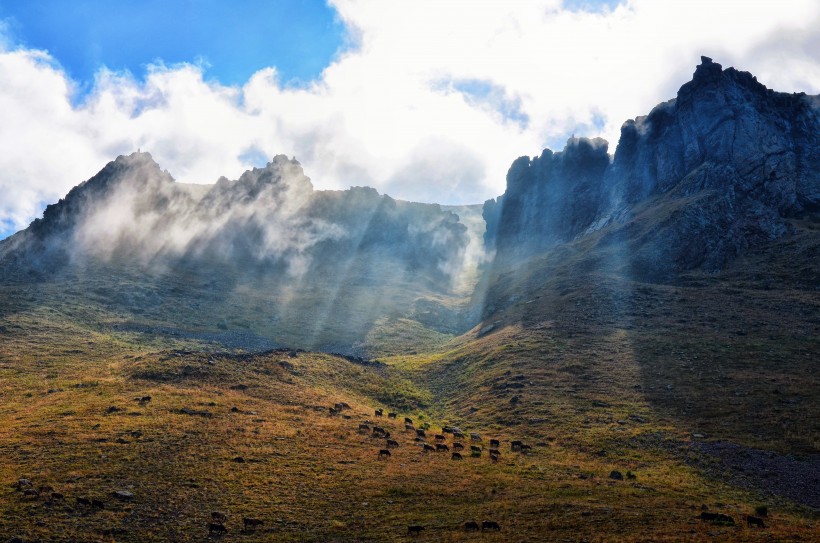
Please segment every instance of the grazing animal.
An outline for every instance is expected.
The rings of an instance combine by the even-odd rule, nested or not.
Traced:
[[[398,414],[391,412],[387,414],[389,420],[390,419],[396,419]]]
[[[329,410],[329,414],[330,416],[334,416],[340,413],[340,412],[337,408],[333,407],[330,407]]]
[[[415,436],[414,441],[418,443],[423,443],[425,440],[425,438],[420,437],[416,437]]]
[[[440,452],[448,451],[448,453],[450,449],[449,448],[446,444],[436,444],[435,447],[436,447],[436,451],[442,451]]]
[[[410,431],[415,430],[415,429],[412,424],[407,424],[406,422],[405,427],[405,431]]]
[[[40,494],[41,493],[37,490],[33,488],[28,488],[23,491],[23,496],[27,498],[35,499],[39,498]]]
[[[497,439],[491,439],[490,442],[490,447],[494,449],[498,449],[500,446],[500,441]]]
[[[453,433],[454,438],[458,438],[462,439],[466,436],[460,431],[458,431],[454,429],[452,433]]]
[[[445,441],[446,439],[446,437],[444,435],[440,434],[436,434],[434,439],[437,441]]]
[[[501,530],[500,526],[497,522],[493,521],[488,521],[486,520],[482,522],[481,530],[492,530],[499,531]]]
[[[519,448],[520,452],[524,453],[529,452],[530,452],[532,448],[530,445],[524,444],[522,443],[520,447]]]
[[[464,449],[464,445],[462,443],[458,442],[454,442],[453,445],[453,449],[456,450],[462,450]]]
[[[453,431],[452,427],[447,426],[443,426],[442,429],[442,433],[453,433]]]
[[[476,433],[470,433],[470,437],[472,441],[480,442],[482,439],[480,435]]]
[[[418,535],[425,528],[422,526],[415,525],[412,525],[408,526],[408,534],[414,535]]]
[[[477,522],[473,521],[469,521],[464,523],[464,530],[469,532],[472,531],[479,531],[480,528]]]
[[[376,426],[375,425],[372,429],[372,434],[375,436],[380,436],[384,434],[386,432],[383,428]]]
[[[426,437],[425,431],[422,429],[417,429],[416,432],[417,436],[422,437]]]
[[[471,445],[471,447],[470,447],[472,452],[476,452],[481,453],[482,451],[482,450],[481,446]]]
[[[413,419],[409,418],[410,417],[405,417],[404,421],[406,425],[407,424],[413,425]]]
[[[378,417],[382,417],[383,415],[383,410],[381,409],[376,409],[374,412],[375,416]]]
[[[730,516],[722,513],[702,512],[700,515],[701,520],[708,521],[719,524],[735,525],[734,519]]]
[[[50,500],[53,502],[58,501],[63,501],[65,500],[65,496],[61,493],[57,492],[52,492],[50,496]]]
[[[222,534],[227,533],[227,530],[223,524],[219,523],[208,523],[208,530],[209,534],[217,533]]]
[[[452,460],[463,460],[463,456],[459,453],[457,452],[453,452],[452,455]]]
[[[387,439],[386,444],[387,448],[395,448],[399,447],[399,445],[397,441],[391,439]]]
[[[391,435],[389,431],[385,431],[382,437],[390,439]]]
[[[227,521],[227,514],[223,512],[219,511],[214,511],[211,513],[211,517],[214,522],[222,524]]]
[[[259,526],[263,525],[263,521],[258,519],[252,518],[243,517],[243,524],[244,528],[252,530]]]
[[[391,452],[389,450],[385,449],[381,449],[378,454],[378,458],[389,457],[391,456]]]
[[[491,452],[490,457],[490,458],[493,463],[497,463],[499,459],[500,458],[498,454],[492,454]]]
[[[365,432],[370,431],[370,427],[368,424],[364,423],[360,423],[358,427],[358,430],[361,432]]]
[[[516,451],[520,450],[522,443],[520,440],[515,440],[511,442],[511,449],[512,451]]]
[[[102,500],[96,499],[92,499],[91,502],[91,506],[94,508],[102,510],[105,508],[104,502]]]
[[[436,449],[436,448],[426,443],[424,444],[423,445],[423,452],[435,451]]]
[[[762,518],[750,515],[747,515],[746,519],[748,527],[756,526],[762,528],[766,528],[765,524]]]
[[[33,487],[32,482],[28,479],[22,478],[20,479],[19,479],[16,485],[18,490],[23,488],[26,487]]]
[[[88,498],[81,497],[77,497],[76,500],[76,505],[79,506],[91,506],[91,500]]]
[[[337,411],[341,411],[345,409],[350,409],[349,405],[343,402],[338,402],[334,404],[334,406]]]

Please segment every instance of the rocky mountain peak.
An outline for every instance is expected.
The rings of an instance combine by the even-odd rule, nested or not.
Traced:
[[[751,246],[780,237],[791,231],[786,218],[820,210],[820,116],[817,97],[776,92],[766,88],[751,74],[722,66],[704,55],[691,80],[681,87],[676,97],[653,108],[648,115],[626,121],[611,165],[606,154],[606,141],[571,138],[562,154],[545,150],[539,159],[520,158],[511,165],[504,196],[485,205],[489,241],[494,242],[500,260],[525,256],[618,222],[629,227],[635,208],[666,199],[675,216],[665,218],[649,236],[641,234],[646,256],[641,265],[649,277],[670,277],[679,271],[699,267],[718,269]]]

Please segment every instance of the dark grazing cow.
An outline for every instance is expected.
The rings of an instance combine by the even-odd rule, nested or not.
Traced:
[[[424,443],[423,446],[423,452],[436,451],[436,448],[431,445]]]
[[[418,443],[422,443],[425,442],[425,438],[420,437],[416,437],[415,436],[414,441]]]
[[[334,416],[340,413],[340,412],[341,411],[334,407],[330,407],[329,410],[329,416]]]
[[[397,414],[393,412],[391,412],[387,414],[389,420],[390,419],[395,419],[397,418]]]
[[[417,429],[416,432],[417,436],[422,437],[426,437],[425,431],[422,429]]]
[[[747,526],[751,528],[751,527],[756,526],[760,528],[766,528],[765,524],[762,518],[755,516],[747,515],[746,519],[747,523]]]
[[[405,423],[405,431],[414,431],[415,429],[413,425]]]
[[[463,456],[459,453],[457,452],[453,452],[452,455],[452,460],[463,460]]]
[[[77,496],[76,501],[77,506],[90,506],[92,501],[88,498],[82,497],[78,497]]]
[[[214,511],[211,513],[211,517],[213,522],[222,524],[226,522],[227,520],[227,514],[223,512],[219,511]]]
[[[383,415],[383,409],[376,409],[374,412],[375,416],[378,417],[382,417]]]
[[[519,448],[520,452],[525,453],[531,452],[532,448],[530,445],[524,444],[522,443]]]
[[[424,528],[423,526],[415,525],[412,525],[408,526],[408,534],[414,535],[418,535]]]
[[[470,532],[475,532],[479,531],[480,528],[477,522],[473,521],[469,521],[464,523],[464,530]]]
[[[476,433],[470,433],[470,437],[472,441],[474,441],[478,442],[482,441],[480,434]]]
[[[446,437],[444,435],[440,434],[436,434],[433,438],[437,441],[445,441],[446,439]]]
[[[263,525],[263,521],[258,519],[252,518],[243,517],[243,525],[245,529],[251,530],[255,530],[259,526]]]
[[[481,446],[471,445],[471,452],[476,453],[481,453],[482,451],[482,450]]]
[[[490,456],[490,458],[493,463],[497,463],[499,459],[500,458],[498,454],[493,454],[491,451]]]
[[[500,446],[500,441],[497,439],[491,439],[490,442],[490,448],[494,449],[498,449]]]
[[[102,500],[96,499],[92,499],[91,502],[91,506],[94,508],[102,510],[105,508],[104,502]]]
[[[37,499],[40,495],[39,491],[33,488],[28,488],[24,490],[23,491],[23,496],[27,498],[33,499]]]
[[[452,433],[454,438],[456,438],[463,439],[465,436],[462,432],[454,429]]]
[[[453,431],[452,427],[447,426],[443,426],[442,429],[442,433],[453,433]]]
[[[217,533],[222,534],[227,533],[227,530],[223,524],[219,523],[208,523],[208,530],[209,534]]]
[[[395,440],[391,439],[387,439],[386,443],[386,447],[389,448],[395,448],[399,447],[399,443]]]
[[[370,431],[370,427],[368,424],[364,423],[360,423],[358,427],[358,430],[361,432],[365,432]]]
[[[700,515],[701,520],[708,521],[718,524],[731,525],[735,525],[735,521],[731,516],[721,513],[715,513],[703,511]]]
[[[381,449],[378,454],[378,458],[387,458],[391,456],[391,452],[389,450],[385,449]]]
[[[404,422],[405,420],[405,424],[413,425],[413,419],[406,417],[405,416]]]
[[[436,451],[440,452],[444,452],[445,451],[449,452],[449,448],[448,445],[444,444],[437,443],[435,446],[436,447]]]
[[[515,440],[511,442],[511,449],[512,451],[516,451],[520,450],[522,443],[520,440]]]
[[[50,501],[54,502],[58,501],[62,501],[61,502],[65,500],[65,498],[63,494],[58,492],[52,492],[50,496]]]
[[[385,434],[385,430],[383,428],[376,426],[372,427],[372,432],[373,436],[382,436]]]
[[[493,521],[488,521],[486,520],[482,522],[481,530],[490,530],[499,531],[501,530],[500,526],[497,522]]]
[[[462,450],[464,449],[464,445],[462,443],[458,442],[454,442],[453,445],[453,449],[459,451],[457,450]]]

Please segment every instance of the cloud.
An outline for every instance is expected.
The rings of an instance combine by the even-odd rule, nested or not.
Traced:
[[[239,88],[206,79],[196,64],[154,65],[144,79],[105,70],[99,72],[88,94],[78,101],[77,86],[46,52],[14,47],[0,25],[0,172],[0,224],[21,228],[40,213],[45,203],[54,201],[114,157],[141,148],[148,151],[181,182],[213,183],[221,174],[233,179],[265,158],[281,153],[298,158],[317,188],[343,188],[369,184],[398,198],[445,203],[476,203],[503,192],[506,171],[513,159],[523,154],[538,155],[544,146],[559,146],[572,134],[605,137],[613,151],[621,123],[674,96],[678,87],[689,79],[702,53],[718,62],[754,73],[765,85],[780,91],[820,93],[820,67],[814,30],[820,20],[820,5],[811,0],[785,0],[780,3],[688,0],[607,2],[600,10],[579,9],[577,1],[568,10],[560,0],[510,2],[331,0],[355,45],[341,53],[316,81],[296,88],[282,84],[274,67],[261,70]]]

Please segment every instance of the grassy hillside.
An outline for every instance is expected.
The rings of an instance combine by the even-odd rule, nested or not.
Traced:
[[[123,319],[117,308],[88,302],[79,291],[4,285],[0,329],[0,537],[28,541],[206,541],[211,511],[227,513],[226,534],[209,536],[220,541],[523,541],[810,541],[818,535],[817,514],[807,507],[722,476],[721,459],[692,445],[716,437],[780,451],[816,451],[816,427],[799,433],[797,425],[818,420],[810,357],[797,355],[817,353],[816,336],[766,340],[755,331],[726,340],[711,317],[720,309],[739,315],[719,294],[726,285],[665,287],[620,282],[614,277],[559,277],[531,292],[524,273],[504,293],[532,293],[494,311],[495,328],[454,338],[431,334],[402,319],[387,320],[371,340],[392,354],[373,364],[317,353],[274,351],[252,355],[207,343],[202,338],[109,326]],[[448,424],[482,435],[481,443],[464,438],[463,460],[452,460],[450,452],[425,453],[404,428],[405,415],[419,428],[428,423],[427,444]],[[811,319],[816,298],[768,292],[761,310],[781,311],[781,304],[801,302],[791,326],[771,326],[787,336]],[[384,427],[398,443],[388,458],[378,458],[387,440],[357,430],[367,420]],[[776,385],[789,404],[765,400],[772,410],[755,417],[744,411]],[[26,497],[16,483],[22,477],[64,495],[64,499]],[[661,308],[672,302],[690,310],[690,322],[661,319]],[[768,509],[765,529],[747,527],[742,520],[764,504]],[[604,310],[626,286],[631,295],[617,318]],[[698,519],[703,509],[732,516],[736,527]],[[466,532],[464,522],[497,521],[501,531]],[[741,362],[754,352],[773,363],[762,369]],[[500,439],[500,461],[489,460],[489,439]],[[398,412],[397,420],[374,417],[376,407]],[[522,440],[532,448],[526,454],[510,450],[512,440]],[[77,497],[102,500],[103,510],[76,503]],[[264,521],[256,530],[243,530],[243,516]],[[344,401],[352,408],[332,417],[328,407]],[[483,446],[480,458],[469,455],[472,444]],[[425,528],[418,536],[407,533],[414,524]],[[129,500],[114,498],[116,491],[131,492]],[[774,314],[754,314],[750,319],[770,319]],[[621,481],[609,477],[614,469],[624,475]]]

